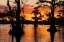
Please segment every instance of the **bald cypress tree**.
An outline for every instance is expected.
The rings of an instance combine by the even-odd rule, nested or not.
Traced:
[[[54,12],[55,0],[51,0],[51,2],[44,0],[39,0],[41,4],[42,3],[46,2],[51,3],[51,15],[50,19],[51,17],[51,21],[50,28],[46,31],[56,31],[57,30],[55,26],[54,17]]]
[[[13,42],[13,36],[17,37],[16,38],[16,42],[20,42],[20,39],[21,37],[24,33],[21,26],[20,21],[20,0],[15,0],[15,1],[17,4],[16,17],[16,23],[14,25],[13,16],[13,15],[10,4],[9,5],[9,0],[7,0],[7,4],[9,8],[12,20],[12,25],[11,23],[12,27],[12,32],[11,30],[12,38],[12,42]]]
[[[47,30],[49,31],[53,31],[51,32],[56,31],[57,31],[56,26],[55,28],[54,16],[54,12],[55,0],[52,0],[52,4],[51,11],[51,24],[49,29]]]

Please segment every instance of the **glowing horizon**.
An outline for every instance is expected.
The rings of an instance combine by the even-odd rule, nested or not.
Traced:
[[[33,12],[35,5],[36,7],[36,2],[39,2],[36,0],[27,0],[29,1],[23,0],[24,4],[25,2],[24,7],[24,12],[25,16],[27,14],[26,18],[27,16],[26,20],[29,20],[27,19],[32,20],[32,19],[30,18],[34,16],[30,14],[32,14],[32,10]],[[47,14],[52,11],[50,9],[49,7],[42,6],[44,7],[41,7],[38,9],[40,13],[41,12],[42,15],[44,15],[44,19],[43,17],[42,20],[47,20],[48,18],[45,14]],[[54,12],[55,16],[54,14],[54,17],[58,18],[60,18],[56,16],[60,13],[58,12],[61,8],[62,10],[62,7],[56,7],[55,11]],[[5,5],[6,5],[6,1],[8,0],[2,1],[4,0],[0,1],[0,4]],[[14,3],[10,2],[11,5],[14,5],[12,4]],[[14,0],[9,0],[12,1],[14,2]],[[19,14],[23,14],[22,12]],[[51,0],[47,0],[49,1]],[[29,13],[30,15],[28,15]],[[48,5],[49,5],[49,4],[48,3]]]

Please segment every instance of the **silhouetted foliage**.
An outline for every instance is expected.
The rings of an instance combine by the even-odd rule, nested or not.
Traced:
[[[12,33],[12,42],[13,42],[13,38],[15,35],[16,39],[16,42],[20,42],[20,39],[21,37],[24,33],[21,26],[20,21],[20,0],[15,0],[15,1],[17,4],[17,11],[15,6],[12,12],[9,2],[9,0],[7,2],[7,6],[8,5],[11,15],[12,19],[12,25],[11,23],[12,27],[12,32],[11,29],[9,33]],[[14,24],[13,17],[16,16],[16,24]]]

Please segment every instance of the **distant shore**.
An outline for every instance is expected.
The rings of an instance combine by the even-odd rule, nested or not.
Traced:
[[[50,25],[52,23],[49,21],[38,21],[37,24],[39,24]],[[20,23],[27,24],[34,24],[34,21],[24,21]],[[0,21],[0,24],[11,24],[11,21]],[[55,25],[59,25],[59,23],[55,23]],[[14,23],[16,23],[15,21]]]

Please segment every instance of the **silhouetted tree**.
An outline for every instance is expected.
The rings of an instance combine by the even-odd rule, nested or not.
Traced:
[[[62,7],[63,7],[62,9],[58,11],[60,15],[61,13],[62,15],[60,18],[60,25],[63,25],[64,26],[63,22],[64,24],[64,2],[64,1],[60,1],[60,4],[58,4]]]
[[[31,13],[34,13],[35,18],[34,16],[35,19],[34,24],[34,29],[35,33],[34,31],[35,35],[35,42],[36,42],[36,28],[38,27],[37,23],[38,19],[37,18],[37,14],[40,14],[38,13],[38,9],[39,8],[35,7],[33,12]]]
[[[51,12],[52,16],[51,14],[51,25],[49,29],[47,30],[50,31],[57,31],[56,26],[55,28],[54,16],[54,12],[55,6],[54,8],[55,2],[55,0],[52,0]]]
[[[9,13],[11,16],[12,20],[10,21],[12,21],[11,26],[12,24],[12,30],[14,27],[13,16],[13,15],[10,4],[9,5],[9,0],[7,0],[7,4],[9,8],[10,12]]]
[[[16,4],[17,2],[17,6],[16,17],[16,32],[15,30],[16,34],[15,32],[16,42],[20,42],[20,39],[21,37],[24,33],[21,27],[20,20],[20,0],[15,0]]]
[[[14,12],[12,12],[11,7],[9,4],[9,0],[7,1],[7,5],[8,5],[11,15],[12,19],[12,41],[14,36],[16,37],[16,42],[20,42],[20,39],[24,32],[23,31],[21,27],[20,20],[20,0],[15,0],[15,1],[17,4],[16,17],[16,24],[14,24],[13,20],[13,16]]]
[[[42,6],[38,6],[36,7],[35,7],[33,12],[31,13],[34,13],[34,17],[35,15],[34,19],[35,17],[34,27],[37,27],[37,23],[38,19],[37,15],[40,14],[41,14],[38,9],[38,8]]]
[[[10,12],[8,13],[12,15],[11,16],[12,20],[11,19],[12,23],[11,21],[12,29],[12,31],[10,28],[9,34],[12,34],[12,42],[13,42],[13,31],[15,27],[13,20],[13,15],[10,4],[9,5],[9,0],[7,0],[7,5],[8,5]]]

